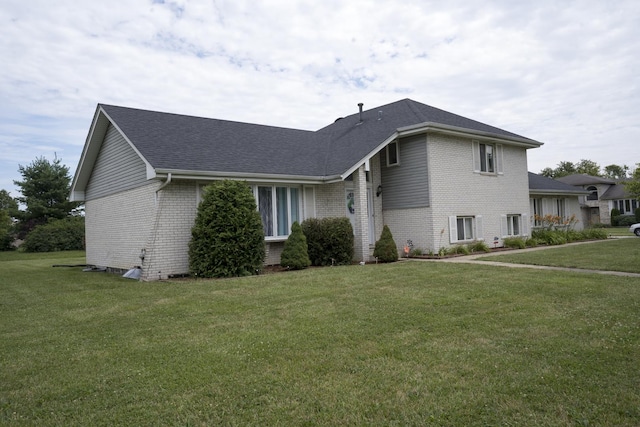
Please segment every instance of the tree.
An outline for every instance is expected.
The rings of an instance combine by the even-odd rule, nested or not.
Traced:
[[[282,254],[281,255],[281,266],[296,270],[306,268],[311,265],[311,262],[308,255],[308,247],[306,238],[299,223],[296,220],[291,227],[291,233],[285,242]]]
[[[15,235],[15,227],[12,218],[15,218],[18,214],[18,204],[16,200],[10,196],[10,193],[3,189],[4,190],[0,190],[0,251],[12,249],[12,245]]]
[[[189,265],[191,274],[200,277],[233,277],[253,274],[262,267],[265,256],[264,234],[262,222],[251,188],[245,182],[227,180],[214,183],[206,187],[196,215],[195,223],[192,229],[192,239],[189,245]]]
[[[567,161],[561,161],[555,169],[548,167],[543,169],[540,173],[543,176],[554,179],[570,175],[579,174],[585,174],[595,176],[601,176],[600,172],[600,168],[598,164],[590,160],[583,159],[578,162],[574,164],[574,163]]]
[[[629,170],[629,167],[626,165],[621,166],[613,164],[604,167],[604,176],[611,179],[620,180],[626,178]]]
[[[390,230],[387,225],[384,225],[381,235],[380,239],[376,242],[373,255],[381,261],[384,262],[393,262],[398,260],[398,254],[397,247],[394,241]]]
[[[41,156],[27,166],[19,165],[19,171],[23,177],[23,181],[13,181],[18,186],[22,195],[16,199],[27,207],[25,211],[18,214],[18,218],[21,222],[21,230],[26,233],[37,225],[46,223],[50,218],[61,219],[66,217],[79,203],[68,201],[71,178],[69,174],[69,168],[61,163],[57,157],[52,163]]]
[[[640,163],[636,163],[636,168],[632,174],[630,180],[624,182],[625,188],[627,193],[629,193],[630,197],[640,200]]]
[[[582,159],[577,163],[575,164],[576,174],[584,174],[594,176],[601,176],[600,171],[600,166],[595,162],[590,160]]]

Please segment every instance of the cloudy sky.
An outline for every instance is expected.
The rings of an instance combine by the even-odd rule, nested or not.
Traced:
[[[634,166],[640,159],[640,3],[636,0],[605,1],[429,0],[378,1],[350,0],[299,1],[287,0],[121,0],[79,2],[75,0],[2,0],[0,10],[0,187],[19,195],[12,181],[21,178],[17,166],[26,166],[37,157],[58,158],[74,173],[97,103],[103,103],[216,118],[314,130],[332,122],[335,118],[357,112],[358,101],[367,110],[405,97],[499,127],[545,143],[544,147],[529,151],[529,170],[535,172],[563,161],[595,160],[602,167],[611,164]]]

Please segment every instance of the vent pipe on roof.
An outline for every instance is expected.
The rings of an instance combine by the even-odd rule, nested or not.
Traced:
[[[362,119],[363,106],[363,103],[361,102],[362,103],[358,103],[359,109],[359,122],[360,124],[363,120]]]

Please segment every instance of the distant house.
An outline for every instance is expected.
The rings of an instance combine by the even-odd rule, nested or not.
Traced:
[[[549,215],[557,216],[565,220],[574,216],[579,221],[572,226],[577,230],[583,229],[585,224],[582,216],[580,199],[589,194],[587,190],[530,172],[529,173],[530,212],[533,223],[533,227],[542,226],[540,218]]]
[[[141,265],[145,281],[188,273],[188,244],[203,186],[217,179],[244,180],[252,187],[263,222],[267,251],[266,264],[277,264],[292,223],[313,217],[349,217],[353,223],[355,239],[355,261],[370,261],[374,242],[380,235],[384,224],[388,225],[400,250],[409,241],[425,251],[437,251],[441,247],[481,240],[501,245],[503,237],[529,234],[530,212],[527,150],[541,146],[540,142],[408,99],[367,110],[361,109],[316,131],[293,129],[156,112],[98,104],[72,184],[71,200],[85,202],[87,263],[119,270]]]
[[[585,189],[588,194],[580,198],[583,219],[586,224],[602,223],[607,224],[611,224],[611,210],[615,208],[619,209],[622,215],[632,215],[638,206],[638,200],[630,196],[626,191],[625,187],[622,183],[611,179],[592,176],[584,174],[577,174],[559,178],[558,181]]]

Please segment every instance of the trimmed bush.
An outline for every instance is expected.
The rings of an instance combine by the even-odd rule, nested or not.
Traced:
[[[621,226],[627,227],[637,222],[636,221],[635,215],[620,215],[615,217],[615,221],[617,226]],[[614,218],[612,218],[613,222]]]
[[[306,238],[302,231],[300,224],[297,221],[292,224],[291,233],[285,243],[283,251],[281,255],[281,266],[296,270],[307,268],[311,263],[308,254],[308,247]]]
[[[373,256],[377,258],[380,262],[394,262],[398,260],[398,254],[397,247],[393,239],[393,237],[387,225],[384,225],[382,233],[380,238],[375,244]]]
[[[189,263],[190,273],[197,277],[229,277],[255,274],[262,267],[265,257],[264,232],[261,218],[250,186],[243,182],[226,180],[216,182],[205,187],[202,201],[198,207],[195,223],[192,229],[192,238],[189,245]]]
[[[51,219],[48,223],[35,227],[26,237],[21,249],[27,252],[50,252],[72,250],[84,250],[85,228],[84,217],[69,217],[62,219]]]
[[[635,209],[634,212],[636,222],[640,222],[640,207],[639,207]]]
[[[346,265],[351,264],[353,258],[354,248],[354,242],[353,229],[348,218],[344,217],[338,217],[336,218],[322,218],[324,219],[311,218],[304,220],[301,226],[303,232],[307,240],[309,258],[313,266],[340,265]]]
[[[610,213],[611,223],[612,226],[618,226],[617,219],[620,215],[621,214],[619,209],[615,208],[613,208]]]

